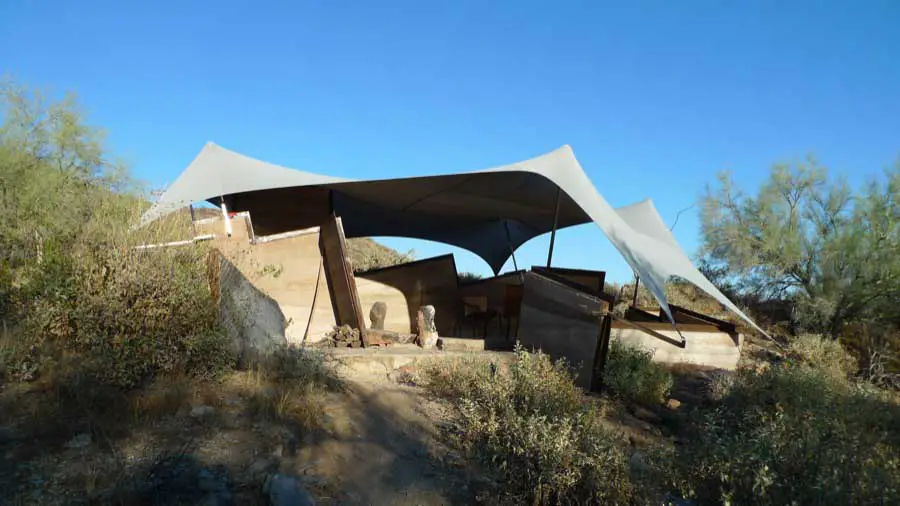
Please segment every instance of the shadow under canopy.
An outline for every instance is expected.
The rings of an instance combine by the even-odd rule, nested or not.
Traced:
[[[663,291],[669,277],[678,276],[696,285],[761,332],[759,328],[728,299],[696,268],[675,240],[650,200],[614,210],[598,192],[579,164],[568,145],[529,160],[485,170],[455,174],[357,181],[300,171],[271,164],[208,143],[189,166],[141,219],[142,225],[195,202],[206,201],[233,211],[249,211],[259,234],[270,234],[320,225],[328,215],[341,215],[347,237],[391,236],[437,241],[467,249],[485,260],[496,274],[517,248],[538,235],[592,221],[597,224],[652,293],[669,319],[674,322]]]

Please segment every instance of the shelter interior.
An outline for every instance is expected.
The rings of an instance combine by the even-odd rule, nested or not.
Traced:
[[[566,360],[577,369],[580,384],[591,389],[597,367],[604,361],[609,339],[623,341],[653,349],[656,361],[686,362],[728,369],[736,367],[741,339],[734,325],[672,305],[676,322],[673,326],[663,314],[632,307],[623,316],[615,316],[611,310],[616,301],[604,291],[606,277],[604,271],[542,266],[535,266],[486,278],[461,282],[453,256],[449,254],[388,267],[355,273],[347,255],[342,219],[326,215],[318,225],[303,229],[257,236],[250,213],[245,211],[218,217],[192,221],[197,240],[213,240],[226,268],[216,269],[217,279],[212,280],[220,297],[240,297],[253,306],[254,321],[246,332],[281,333],[288,343],[316,343],[336,326],[345,325],[361,330],[362,346],[384,344],[383,336],[416,334],[418,309],[430,305],[435,309],[435,323],[439,336],[479,343],[478,349],[511,349],[516,342]],[[373,308],[378,302],[385,310],[375,322]],[[603,341],[605,314],[607,342]]]

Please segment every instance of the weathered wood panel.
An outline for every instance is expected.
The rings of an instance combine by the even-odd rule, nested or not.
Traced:
[[[598,271],[578,269],[554,267],[546,268],[548,267],[533,266],[532,271],[539,274],[543,274],[548,273],[554,276],[558,276],[582,287],[589,293],[596,294],[603,293],[606,271]]]
[[[433,305],[436,311],[436,323],[439,335],[452,336],[455,324],[460,311],[460,300],[455,262],[451,254],[356,274],[356,283],[362,307],[368,324],[368,314],[373,304],[378,301],[386,302],[387,308],[385,329],[397,332],[416,332],[416,312],[422,305]]]
[[[508,273],[498,276],[461,284],[459,288],[459,292],[462,299],[470,298],[475,299],[482,298],[486,303],[486,309],[493,310],[502,314],[508,286],[522,284],[524,271],[517,271]],[[479,322],[461,320],[461,324],[458,328],[459,337],[474,335],[482,336],[486,338],[506,338],[507,321],[497,318],[487,326],[486,333],[483,323]],[[520,325],[514,325],[510,331],[513,335]]]
[[[540,349],[555,359],[564,358],[573,366],[577,374],[576,383],[583,388],[588,389],[592,386],[594,360],[597,354],[599,319],[596,315],[605,303],[600,299],[535,273],[524,274],[524,293],[520,328],[518,337],[523,346]]]
[[[321,229],[320,241],[325,270],[333,306],[336,310],[335,318],[339,325],[348,325],[353,328],[364,329],[365,326],[352,270],[346,256],[345,240],[340,222],[338,218],[331,216],[322,224]]]
[[[256,235],[267,235],[319,226],[331,216],[330,192],[327,188],[313,187],[292,187],[290,188],[278,188],[233,195],[226,198],[231,211],[242,211],[253,210],[252,219]]]

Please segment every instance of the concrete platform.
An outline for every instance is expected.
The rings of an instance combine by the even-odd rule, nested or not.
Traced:
[[[476,351],[453,351],[425,350],[413,344],[397,344],[384,348],[336,348],[325,351],[338,362],[338,371],[345,373],[356,373],[387,374],[401,367],[429,361],[462,357],[483,357],[488,360],[505,361],[510,361],[514,358],[514,354],[510,352]]]
[[[485,339],[468,338],[440,337],[444,351],[485,351]]]

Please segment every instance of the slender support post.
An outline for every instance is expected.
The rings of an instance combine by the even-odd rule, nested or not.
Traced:
[[[633,308],[637,307],[639,284],[640,279],[638,275],[636,273],[635,275],[635,284],[633,296],[632,305]]]
[[[555,207],[553,223],[548,253],[547,264],[548,270],[551,266],[552,257],[554,248],[556,231],[558,223],[558,218],[560,206],[560,190],[561,189],[557,188],[555,203]]]
[[[605,313],[600,315],[598,326],[598,341],[594,364],[591,390],[602,393],[604,388],[604,379],[605,369],[608,359],[611,335],[612,315],[607,308]]]
[[[223,216],[225,232],[228,237],[232,237],[232,226],[231,221],[229,217],[225,201],[223,196],[220,196],[221,211]]]
[[[189,204],[190,218],[191,216],[192,232],[195,237],[196,235],[196,227],[195,223],[196,219],[195,215],[195,211],[193,207],[193,203]]]
[[[515,272],[518,271],[517,262],[515,257],[514,248],[512,247],[512,243],[508,225],[508,221],[504,221],[504,225],[506,232],[507,240],[513,262]]]

